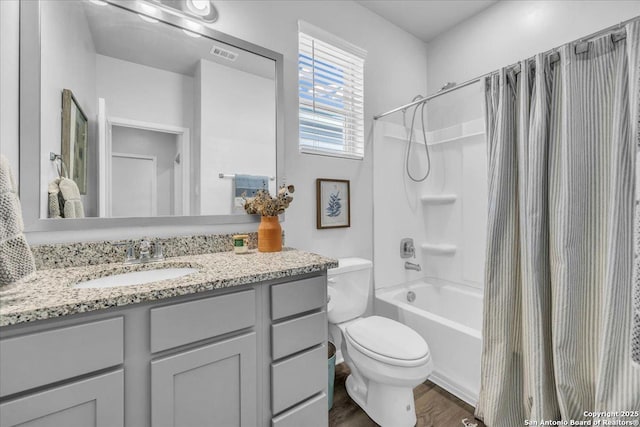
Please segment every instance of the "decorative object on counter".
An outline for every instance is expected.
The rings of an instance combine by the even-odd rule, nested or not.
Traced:
[[[0,153],[0,274],[0,287],[11,284],[17,280],[29,275],[35,271],[34,258],[23,233],[24,227],[20,203],[17,193],[16,186],[8,160]]]
[[[294,185],[281,185],[275,198],[271,196],[267,190],[262,189],[257,191],[254,197],[248,198],[244,196],[245,202],[244,206],[245,210],[248,214],[257,214],[261,215],[261,222],[258,229],[258,250],[261,252],[277,252],[282,250],[282,229],[279,220],[278,215],[284,213],[285,209],[288,208],[293,198],[290,194],[295,191]]]
[[[234,252],[237,254],[244,254],[248,253],[248,249],[249,241],[248,243],[249,236],[246,234],[239,234],[233,236],[233,240]]]
[[[62,95],[62,159],[69,169],[69,177],[77,184],[80,194],[87,194],[87,150],[88,128],[88,120],[78,103],[71,90],[63,88]]]
[[[343,228],[350,227],[350,180],[322,179],[316,179],[317,205],[317,229],[338,228]]]
[[[261,252],[278,252],[282,250],[282,230],[278,216],[262,216],[260,224],[258,228],[258,250]]]

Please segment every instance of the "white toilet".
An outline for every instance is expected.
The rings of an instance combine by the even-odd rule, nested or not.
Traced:
[[[379,316],[361,317],[365,311],[370,291],[372,265],[371,261],[357,258],[339,259],[339,267],[328,270],[328,314],[330,338],[342,352],[342,356],[349,366],[351,373],[346,382],[346,388],[349,395],[374,421],[383,427],[407,427],[416,425],[413,388],[426,380],[433,368],[428,345],[419,334],[407,326],[393,320]]]

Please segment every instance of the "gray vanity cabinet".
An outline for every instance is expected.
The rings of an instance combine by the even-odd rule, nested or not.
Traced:
[[[54,427],[191,427],[325,427],[327,423],[327,361],[326,274],[307,275],[211,291],[10,327],[0,327],[0,427],[23,426]]]

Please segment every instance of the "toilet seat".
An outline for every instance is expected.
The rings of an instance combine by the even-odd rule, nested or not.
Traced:
[[[345,336],[353,347],[365,355],[373,359],[390,365],[402,367],[413,367],[426,364],[430,359],[429,349],[427,343],[417,332],[405,325],[390,319],[378,316],[373,316],[361,319],[348,325],[345,329]]]

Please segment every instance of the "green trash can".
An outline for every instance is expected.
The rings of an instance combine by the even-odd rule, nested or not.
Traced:
[[[333,403],[335,373],[336,349],[335,344],[328,342],[328,404],[328,410],[331,410]]]

